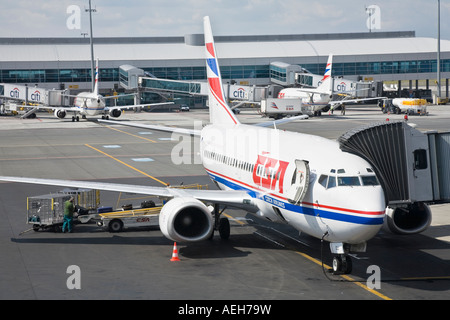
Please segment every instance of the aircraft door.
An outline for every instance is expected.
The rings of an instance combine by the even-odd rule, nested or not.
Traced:
[[[294,204],[298,204],[302,201],[305,196],[309,186],[310,175],[309,162],[304,160],[295,160],[296,167],[292,177],[291,183],[291,187],[289,188],[287,196],[289,201]]]

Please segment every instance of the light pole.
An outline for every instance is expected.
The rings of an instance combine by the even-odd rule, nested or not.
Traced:
[[[94,68],[94,58],[93,41],[92,14],[93,11],[96,12],[96,9],[91,9],[91,0],[89,0],[89,9],[84,10],[87,11],[89,11],[90,25],[90,41],[91,61],[91,81],[92,91],[94,91],[94,83],[95,79]]]
[[[437,56],[437,93],[438,103],[439,105],[439,100],[441,96],[441,85],[440,66],[440,0],[438,0],[438,29]]]

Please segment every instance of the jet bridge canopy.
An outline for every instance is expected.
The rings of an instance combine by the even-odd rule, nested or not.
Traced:
[[[338,139],[341,150],[360,156],[369,162],[373,167],[383,187],[387,204],[393,206],[421,202],[450,202],[450,192],[448,187],[450,180],[450,169],[442,163],[449,163],[450,157],[450,133],[422,133],[401,120],[397,122],[389,122],[377,123],[350,130]]]

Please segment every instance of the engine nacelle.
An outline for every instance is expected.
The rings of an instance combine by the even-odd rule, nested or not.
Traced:
[[[62,119],[65,118],[66,114],[67,113],[63,110],[59,110],[57,108],[54,112],[55,117]]]
[[[122,112],[120,109],[113,109],[109,112],[110,116],[117,118],[121,116]]]
[[[384,228],[387,229],[393,233],[398,234],[406,235],[419,233],[427,229],[431,223],[432,218],[431,211],[428,205],[421,202],[417,202],[410,205],[406,208],[399,207],[395,208],[386,207],[386,218],[384,224]]]
[[[160,228],[164,236],[174,241],[184,241],[191,242],[204,240],[210,237],[214,229],[214,220],[209,208],[199,200],[189,197],[179,197],[177,198],[173,198],[164,205],[160,213],[159,220]]]

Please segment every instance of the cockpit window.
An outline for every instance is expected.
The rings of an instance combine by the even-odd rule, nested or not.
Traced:
[[[338,176],[337,181],[338,179],[338,186],[361,186],[359,178],[357,176],[343,177]]]
[[[361,176],[362,181],[363,185],[368,186],[376,186],[380,184],[376,176],[375,175],[371,175],[369,176]]]
[[[373,175],[352,176],[348,176],[336,175],[338,176],[331,175],[327,175],[321,174],[318,181],[323,187],[328,189],[331,188],[345,186],[379,186],[380,184],[376,176],[372,174]]]
[[[331,188],[336,187],[336,177],[334,176],[329,176],[327,188]]]
[[[326,175],[321,175],[319,178],[318,182],[324,187],[326,188],[327,184],[328,176]]]

